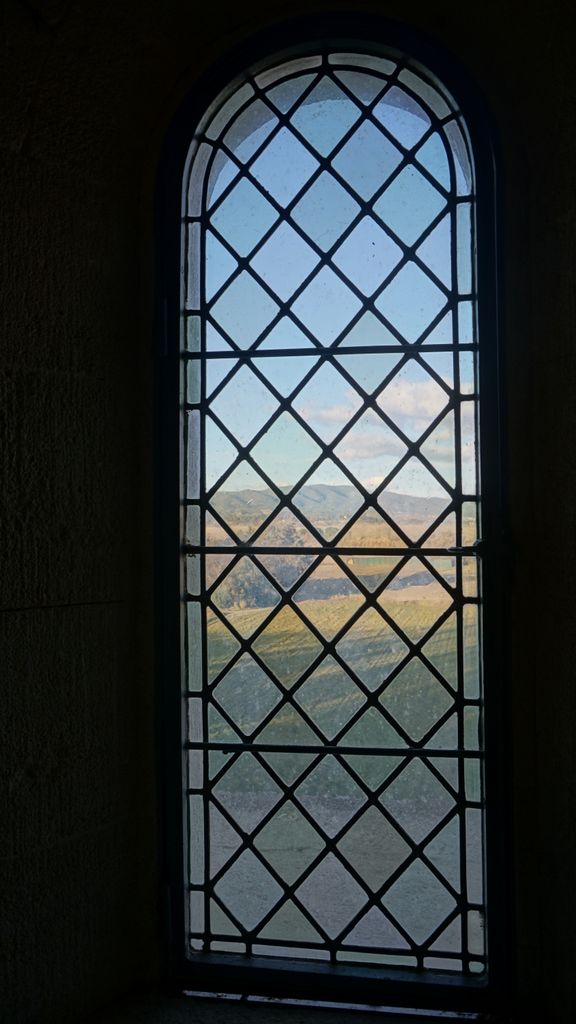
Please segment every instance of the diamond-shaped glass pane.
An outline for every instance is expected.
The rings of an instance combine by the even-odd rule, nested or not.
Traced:
[[[288,128],[282,128],[252,165],[251,172],[267,192],[283,207],[287,206],[309,179],[318,166],[318,162]]]
[[[286,493],[291,491],[320,454],[321,450],[319,446],[288,412],[283,412],[252,449],[252,455],[270,479]]]
[[[294,600],[309,621],[313,623],[326,639],[332,639],[358,609],[362,600],[361,593],[333,558],[324,558],[294,594]]]
[[[246,445],[264,424],[278,406],[278,402],[266,387],[247,366],[242,366],[212,402],[211,408],[230,432],[242,445]]]
[[[354,415],[362,403],[356,391],[330,363],[323,363],[293,401],[293,407],[313,430],[320,439],[326,442],[332,441]]]
[[[413,148],[430,126],[430,119],[421,105],[400,88],[393,86],[383,96],[374,109],[374,113],[377,118],[400,143],[407,148]]]
[[[383,805],[414,841],[420,843],[439,823],[454,806],[454,799],[421,761],[412,759],[400,774],[384,792],[380,799]]]
[[[415,539],[421,536],[447,508],[450,502],[450,498],[447,492],[417,458],[413,457],[408,460],[394,476],[386,489],[379,493],[378,502],[382,508],[409,537]]]
[[[249,347],[263,331],[278,312],[278,305],[261,287],[250,273],[243,271],[223,293],[212,308],[212,314],[220,326],[241,349]]]
[[[290,884],[294,883],[325,846],[325,842],[297,808],[291,803],[285,803],[275,814],[269,823],[259,832],[254,845],[282,877]]]
[[[294,505],[300,510],[303,517],[325,537],[329,539],[339,532],[361,505],[362,500],[356,488],[351,485],[347,477],[329,460],[325,461],[310,477],[293,499]]]
[[[445,200],[430,182],[412,166],[408,166],[395,178],[375,204],[374,209],[383,222],[392,229],[399,238],[408,245],[413,245],[445,205]]]
[[[371,123],[365,120],[333,160],[333,167],[363,200],[369,200],[384,183],[402,159],[402,153]]]
[[[312,270],[318,261],[318,257],[289,224],[283,221],[251,260],[251,265],[261,279],[265,281],[282,301],[287,301],[297,288]]]
[[[279,594],[250,558],[241,558],[212,593],[213,602],[230,624],[244,637],[250,636],[267,616],[280,599]]]
[[[285,606],[275,616],[253,644],[254,650],[282,685],[288,689],[296,682],[320,653],[321,645],[297,614],[290,608]]]
[[[384,902],[396,919],[406,930],[415,942],[421,943],[442,923],[455,906],[455,900],[433,874],[421,861],[415,861],[392,886],[384,898]]]
[[[366,899],[365,894],[359,885],[332,854],[328,854],[297,891],[297,896],[330,938],[335,938],[346,926],[362,907]]]
[[[422,663],[420,659],[414,658],[393,680],[384,691],[380,699],[386,709],[415,742],[419,742],[452,705],[453,701],[445,689]]]
[[[278,218],[277,212],[256,187],[243,177],[223,201],[211,218],[212,225],[230,244],[240,256],[247,256],[258,242]]]
[[[213,792],[218,801],[228,812],[243,832],[251,833],[266,815],[278,802],[282,794],[278,785],[273,781],[268,773],[253,756],[243,752],[230,766],[214,787]]]
[[[376,305],[386,318],[399,332],[407,342],[414,343],[426,329],[443,308],[446,302],[445,297],[426,275],[414,263],[409,262],[397,274],[376,300]]]
[[[366,801],[366,797],[347,771],[332,756],[327,756],[297,788],[296,797],[309,813],[317,826],[329,836],[333,836],[340,832],[349,820]]]
[[[324,252],[331,248],[360,210],[360,206],[353,198],[335,179],[329,172],[322,172],[295,206],[291,214],[293,219]]]
[[[378,405],[389,418],[393,420],[410,439],[415,440],[425,431],[448,403],[448,394],[415,360],[408,360],[377,397]]]
[[[254,929],[280,898],[283,890],[252,852],[246,850],[232,865],[215,887],[215,893],[238,921],[247,929]]]
[[[365,697],[348,675],[335,660],[332,656],[327,656],[297,691],[296,700],[328,740],[332,740],[365,702]]]
[[[242,462],[227,478],[222,485],[212,496],[211,502],[214,509],[241,540],[248,540],[261,525],[279,503],[279,499],[265,484],[262,478],[249,464]],[[214,543],[221,543],[220,537],[214,537]]]
[[[360,109],[328,78],[323,78],[298,106],[290,121],[315,149],[324,157],[328,156],[339,142],[360,116]]]
[[[246,652],[235,663],[218,684],[213,692],[214,697],[221,707],[243,733],[250,735],[279,701],[281,696],[277,688],[266,674]]]
[[[433,574],[426,569],[420,560],[413,558],[408,561],[378,597],[378,603],[412,641],[417,641],[429,631],[437,620],[452,604],[452,597]]]
[[[410,852],[410,848],[400,835],[375,807],[370,807],[351,828],[339,842],[338,847],[341,852],[374,892],[380,888],[407,857]]]
[[[361,308],[361,302],[334,272],[326,266],[319,271],[293,304],[293,312],[311,332],[321,345],[329,345],[346,327],[354,315]]]
[[[406,452],[406,445],[371,408],[358,419],[335,448],[335,453],[366,489],[372,491],[383,482],[384,478],[391,472],[398,460]]]
[[[364,295],[371,296],[388,276],[401,259],[402,251],[371,217],[365,217],[352,231],[333,256],[333,261]]]
[[[377,689],[405,656],[408,648],[378,612],[374,608],[370,608],[357,619],[337,645],[337,651],[363,683],[371,690]]]

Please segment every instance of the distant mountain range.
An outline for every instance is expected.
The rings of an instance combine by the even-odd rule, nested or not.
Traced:
[[[314,520],[341,522],[349,518],[358,509],[358,493],[353,486],[320,485],[304,485],[293,500],[300,511]],[[256,515],[268,514],[278,504],[275,496],[270,489],[246,489],[238,491],[219,491],[211,502],[222,516],[232,523],[252,519]],[[432,519],[439,515],[446,506],[446,502],[441,498],[401,494],[385,490],[380,497],[382,507],[395,519]],[[378,519],[377,513],[372,509],[367,512],[367,517]]]

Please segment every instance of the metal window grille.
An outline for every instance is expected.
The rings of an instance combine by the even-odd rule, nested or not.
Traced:
[[[321,52],[248,73],[213,105],[195,135],[185,175],[182,226],[183,619],[186,720],[187,924],[190,955],[212,952],[481,975],[485,971],[482,704],[480,642],[479,505],[474,167],[466,127],[452,97],[423,67],[397,55]]]

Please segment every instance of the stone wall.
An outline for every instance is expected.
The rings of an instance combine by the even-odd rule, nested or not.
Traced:
[[[3,459],[0,624],[3,692],[0,743],[8,786],[2,801],[2,876],[10,878],[2,921],[2,1003],[7,1024],[63,1024],[159,978],[159,901],[152,619],[152,246],[154,181],[162,137],[182,97],[213,59],[261,26],[300,12],[336,10],[338,3],[258,3],[207,5],[153,0],[5,0],[0,134],[2,237],[5,277],[1,317],[0,442]],[[350,5],[413,23],[456,55],[483,90],[499,127],[502,156],[505,350],[510,519],[514,550],[510,597],[510,647],[518,979],[521,1005],[544,1007],[546,1020],[569,1023],[575,1016],[576,719],[576,431],[574,82],[568,5],[560,0],[528,6],[515,0],[478,4],[383,1]]]

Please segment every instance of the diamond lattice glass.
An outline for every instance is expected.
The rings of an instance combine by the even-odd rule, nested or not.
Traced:
[[[424,69],[391,57],[337,51],[289,61],[244,77],[242,86],[223,97],[195,139],[185,187],[183,372],[183,551],[187,561],[185,629],[190,949],[240,953],[467,974],[486,962],[483,916],[483,781],[480,575],[474,545],[479,517],[474,169],[462,118],[448,94]]]

